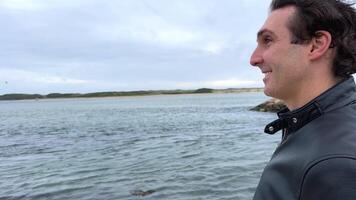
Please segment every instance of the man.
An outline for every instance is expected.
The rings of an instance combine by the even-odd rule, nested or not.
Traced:
[[[278,119],[266,126],[265,132],[271,135],[282,129],[282,140],[265,168],[254,196],[254,200],[356,200],[356,86],[351,74],[356,73],[356,13],[353,7],[344,2],[336,0],[273,0],[271,4],[271,11],[265,23],[257,34],[257,46],[251,57],[251,65],[256,66],[264,73],[264,94],[283,100],[288,108],[278,113]]]

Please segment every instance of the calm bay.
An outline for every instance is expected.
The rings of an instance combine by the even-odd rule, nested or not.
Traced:
[[[0,199],[60,200],[65,199],[90,200],[133,200],[138,199],[153,200],[198,200],[251,199],[263,168],[281,139],[279,134],[271,136],[263,133],[264,126],[276,118],[275,114],[249,111],[250,108],[269,99],[262,93],[172,95],[142,96],[131,97],[62,99],[10,101],[0,101]],[[135,191],[150,191],[155,192],[143,197],[135,196]]]

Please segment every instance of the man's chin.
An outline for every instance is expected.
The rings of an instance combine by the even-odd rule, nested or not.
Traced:
[[[271,93],[270,87],[269,89],[266,85],[264,88],[264,93],[265,95],[270,97],[274,97],[272,91]]]

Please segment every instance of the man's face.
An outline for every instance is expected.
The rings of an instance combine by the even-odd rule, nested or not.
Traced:
[[[259,67],[263,74],[265,74],[263,81],[265,85],[264,91],[266,95],[285,100],[295,98],[298,93],[302,88],[308,75],[307,66],[308,66],[307,51],[306,45],[291,44],[291,34],[287,26],[288,22],[295,12],[295,8],[290,6],[272,11],[262,27],[258,33],[257,40],[258,45],[252,55],[250,61],[251,65]]]

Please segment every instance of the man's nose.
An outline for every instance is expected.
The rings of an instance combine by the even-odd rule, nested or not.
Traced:
[[[257,48],[256,48],[252,54],[250,59],[250,63],[252,66],[256,66],[260,65],[263,61],[262,55],[259,52]]]

